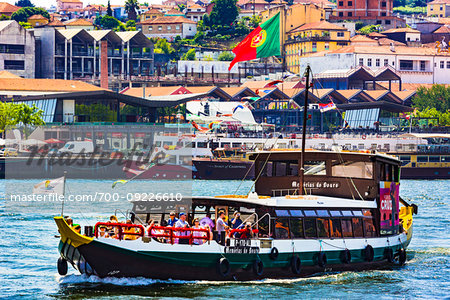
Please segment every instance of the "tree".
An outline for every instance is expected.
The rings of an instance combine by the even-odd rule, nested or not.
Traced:
[[[0,16],[0,21],[10,20],[10,17],[3,14]]]
[[[45,9],[33,7],[23,7],[18,10],[11,15],[11,19],[16,21],[19,22],[27,22],[27,19],[33,15],[39,14],[48,19],[50,19],[50,15],[49,14]]]
[[[105,29],[112,29],[117,27],[121,24],[120,21],[115,18],[111,16],[105,15],[100,21],[100,25]]]
[[[238,0],[214,0],[211,2],[215,4],[209,17],[210,22],[214,22],[214,24],[219,25],[224,25],[231,26],[235,21],[239,13],[236,4]]]
[[[229,52],[223,52],[219,55],[218,60],[221,61],[231,61],[233,60],[235,55],[233,53]]]
[[[423,111],[428,108],[434,108],[438,111],[442,113],[448,112],[450,109],[450,87],[446,87],[443,85],[435,84],[430,88],[420,87],[417,89],[417,93],[413,100],[414,106]]]
[[[179,11],[184,13],[185,9],[186,9],[186,5],[184,4],[178,4],[177,7]]]
[[[373,32],[379,32],[379,31],[381,27],[380,25],[369,25],[362,27],[359,31],[361,34],[366,35],[367,35]]]
[[[22,7],[34,7],[34,4],[29,0],[18,0],[15,4],[15,6]]]
[[[19,26],[20,25],[25,29],[29,29],[33,28],[31,24],[27,22],[19,22]]]
[[[109,16],[113,16],[113,13],[111,8],[110,1],[108,0],[107,7],[107,15]]]
[[[132,20],[136,20],[137,18],[137,10],[139,9],[139,5],[137,0],[126,0],[125,5],[125,11],[126,11],[128,15],[128,19]]]
[[[186,60],[191,61],[195,60],[196,56],[196,53],[195,48],[192,48],[186,52],[182,57],[181,60]]]
[[[4,102],[0,102],[0,132],[4,137],[4,132],[8,129],[13,127],[21,123],[24,127],[24,135],[27,136],[27,126],[39,126],[45,124],[42,118],[43,114],[43,111],[39,109],[34,105],[30,106],[24,103]]]
[[[171,43],[168,43],[166,39],[162,38],[157,41],[155,45],[155,50],[158,49],[162,50],[160,52],[165,54],[168,55],[172,55],[175,51],[170,44]]]

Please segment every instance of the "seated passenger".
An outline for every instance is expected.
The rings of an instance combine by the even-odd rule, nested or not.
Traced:
[[[71,227],[73,226],[73,222],[72,218],[71,218],[67,216],[65,217],[64,218],[67,224]]]
[[[177,228],[189,228],[189,225],[187,221],[186,220],[187,217],[185,213],[183,212],[182,211],[179,215],[179,217],[180,219],[176,222],[174,227]],[[181,237],[189,236],[191,232],[187,231],[177,231],[175,234],[176,236]],[[189,244],[189,239],[185,238],[180,238],[182,239],[177,239],[175,240],[179,240],[175,242],[177,243],[182,244]]]
[[[173,227],[178,220],[175,216],[175,212],[171,212],[169,216],[169,219],[167,221],[167,226]],[[180,215],[181,217],[181,214]]]
[[[81,234],[81,226],[78,224],[73,224],[73,227],[72,227],[77,233]]]
[[[130,227],[125,228],[124,226],[123,231],[124,236],[123,236],[125,240],[133,240],[137,239],[138,236],[130,233],[136,233],[136,228]],[[132,224],[131,220],[127,220],[126,223],[126,224],[131,225],[133,225]]]
[[[231,220],[230,225],[232,229],[240,229],[244,226],[242,226],[243,222],[240,218],[240,213],[237,211],[235,211],[233,215],[233,219]],[[240,233],[237,232],[233,234],[235,238],[239,238],[240,237]]]
[[[205,232],[199,231],[193,231],[192,236],[194,237],[193,242],[193,244],[197,245],[201,245],[204,243],[204,239],[201,239],[206,236]],[[195,218],[193,222],[193,227],[191,228],[198,229],[203,229],[203,227],[201,227],[198,218]],[[199,237],[201,238],[198,238]]]
[[[211,213],[207,212],[205,217],[200,220],[200,225],[204,227],[206,227],[206,225],[210,226],[208,227],[212,229],[214,228],[214,223],[211,218]]]
[[[106,226],[102,225],[99,228],[99,237],[101,237],[108,238],[109,236],[106,230],[107,229]]]
[[[245,231],[241,233],[240,239],[249,239],[254,237],[253,231],[250,222],[247,222],[244,227]]]

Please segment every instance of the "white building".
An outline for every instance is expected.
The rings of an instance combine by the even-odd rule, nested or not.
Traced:
[[[348,46],[337,50],[313,56],[301,58],[300,69],[304,70],[309,63],[314,73],[320,73],[332,69],[345,69],[354,68],[360,65],[365,66],[374,71],[388,65],[395,69],[401,77],[403,83],[409,83],[450,84],[450,53],[446,52],[439,53],[435,48],[425,47],[389,46],[379,46],[375,47],[361,46]]]

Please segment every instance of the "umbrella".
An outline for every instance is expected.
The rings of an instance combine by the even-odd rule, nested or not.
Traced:
[[[21,143],[22,144],[27,146],[40,145],[46,144],[46,142],[40,140],[32,139],[27,139],[29,140],[24,140],[20,141]]]
[[[48,144],[61,144],[65,142],[57,139],[51,138],[44,141],[44,142]]]

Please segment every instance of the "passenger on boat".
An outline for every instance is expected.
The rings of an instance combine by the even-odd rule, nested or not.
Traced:
[[[136,233],[136,232],[135,228],[123,228],[124,238],[126,240],[135,240],[137,237],[137,235],[129,234],[130,233]],[[131,225],[132,224],[131,220],[127,220],[126,223],[127,224]]]
[[[211,228],[210,229],[209,224],[208,226],[207,224],[203,227],[209,231],[209,240],[213,240],[213,234]]]
[[[233,229],[237,229],[240,228],[243,222],[240,218],[240,213],[237,211],[235,211],[233,215],[233,218],[230,223],[230,227]],[[240,235],[241,234],[236,232],[234,235],[235,238],[239,238]]]
[[[169,218],[167,222],[167,226],[173,227],[176,223],[178,220],[175,216],[175,212],[171,212],[169,216]],[[181,214],[180,215],[181,217]]]
[[[180,219],[176,222],[174,227],[177,228],[189,228],[189,225],[187,221],[186,220],[187,217],[185,213],[183,212],[182,211],[179,215],[179,217]],[[191,232],[187,231],[180,231],[175,234],[179,237],[188,236],[189,236]],[[176,243],[183,244],[189,244],[189,240],[185,238],[181,238],[183,239],[176,239]]]
[[[197,231],[193,231],[192,236],[194,237],[193,242],[193,244],[197,245],[201,245],[205,242],[203,241],[205,240],[197,238],[200,237],[204,237],[207,235],[203,232]],[[203,229],[203,227],[201,227],[198,218],[195,218],[192,224],[193,224],[192,228],[197,229]]]
[[[65,219],[66,223],[71,227],[73,226],[73,222],[72,218],[71,218],[68,216],[66,216]]]
[[[78,233],[81,234],[81,226],[78,224],[73,224],[72,228]]]
[[[204,227],[206,227],[206,225],[210,226],[208,227],[212,229],[214,228],[214,223],[211,218],[211,213],[207,212],[205,217],[200,220],[200,225]]]
[[[118,228],[114,226],[108,226],[107,228],[107,232],[109,236],[114,238],[118,238]],[[118,220],[116,216],[115,215],[111,215],[109,219],[109,223],[118,223]]]
[[[243,239],[249,239],[254,237],[254,234],[252,230],[251,223],[249,222],[247,222],[244,227],[245,231],[241,233],[240,238]]]
[[[106,226],[102,225],[99,228],[99,236],[101,237],[108,238],[109,236],[106,230],[107,230]]]
[[[229,229],[229,227],[227,224],[225,220],[226,218],[224,211],[220,211],[219,214],[219,216],[216,222],[216,229],[218,233],[220,239],[222,242],[224,235],[225,237],[226,231],[230,230]]]

